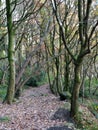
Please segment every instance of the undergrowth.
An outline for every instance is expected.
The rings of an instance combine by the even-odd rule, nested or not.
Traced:
[[[5,85],[0,85],[0,99],[3,100],[5,98],[7,90],[7,86]]]

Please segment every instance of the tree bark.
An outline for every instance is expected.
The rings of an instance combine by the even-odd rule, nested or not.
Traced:
[[[7,94],[4,101],[5,102],[9,104],[13,104],[12,103],[14,97],[15,89],[15,59],[14,61],[15,57],[14,42],[14,34],[13,27],[12,16],[11,7],[10,0],[6,0],[6,6],[7,18],[7,22],[8,36],[8,54],[9,68],[9,80],[8,85]]]

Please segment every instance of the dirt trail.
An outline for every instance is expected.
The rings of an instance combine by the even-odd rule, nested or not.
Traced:
[[[36,88],[30,88],[24,91],[22,95],[19,100],[11,105],[12,106],[5,104],[7,105],[4,105],[0,104],[0,130],[48,130],[48,128],[56,126],[63,126],[68,122],[65,120],[59,119],[59,118],[54,120],[52,119],[55,112],[60,108],[64,107],[65,102],[60,102],[58,97],[56,97],[52,94],[51,93],[49,89],[48,85],[46,85]],[[67,127],[66,130],[68,130]]]

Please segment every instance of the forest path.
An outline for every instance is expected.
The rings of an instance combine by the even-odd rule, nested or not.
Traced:
[[[69,115],[69,113],[66,109],[65,113],[62,108],[66,107],[65,108],[70,106],[71,105],[67,102],[60,101],[58,97],[55,96],[50,92],[49,87],[48,85],[44,85],[37,88],[31,88],[24,90],[22,95],[18,101],[13,103],[12,105],[2,104],[0,104],[0,130],[72,130],[70,129],[75,130],[74,127],[73,129],[71,125],[69,129],[67,126],[64,127],[65,124],[66,126],[69,120],[70,120]],[[53,116],[55,113],[60,107],[61,109],[59,115]],[[56,126],[55,129],[52,127]],[[63,111],[63,115],[62,116],[62,111]],[[65,120],[63,116],[65,116]],[[72,124],[71,122],[70,124]],[[58,127],[59,125],[60,127]],[[61,127],[62,125],[63,127]]]

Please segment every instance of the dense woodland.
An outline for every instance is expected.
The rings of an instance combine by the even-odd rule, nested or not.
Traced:
[[[0,99],[4,105],[8,104],[12,105],[15,99],[21,100],[19,98],[23,92],[25,88],[29,88],[28,86],[36,87],[40,86],[44,84],[49,84],[50,89],[53,94],[58,97],[62,100],[67,100],[71,103],[70,112],[70,117],[76,121],[80,115],[79,108],[80,104],[85,104],[89,109],[96,117],[98,120],[98,1],[96,0],[0,0]]]

